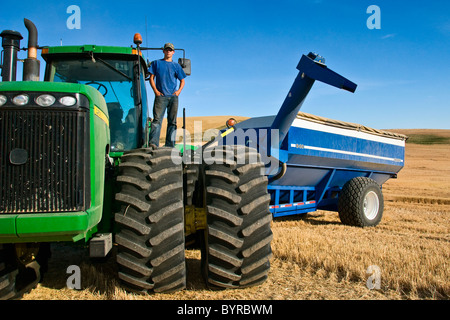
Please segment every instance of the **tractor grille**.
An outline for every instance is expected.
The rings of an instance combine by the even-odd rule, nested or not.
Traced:
[[[90,197],[89,160],[89,126],[88,111],[83,109],[68,110],[40,108],[20,109],[16,108],[0,109],[0,213],[28,213],[69,212],[85,210]]]

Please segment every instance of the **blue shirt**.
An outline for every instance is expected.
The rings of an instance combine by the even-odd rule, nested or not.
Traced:
[[[177,79],[180,80],[185,79],[186,75],[181,66],[181,65],[175,62],[169,62],[162,59],[160,60],[156,60],[152,62],[148,70],[151,74],[155,75],[156,81],[156,89],[160,92],[165,96],[172,96],[177,89]]]

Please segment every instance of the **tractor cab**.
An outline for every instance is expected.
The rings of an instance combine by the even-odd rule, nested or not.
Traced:
[[[112,154],[140,147],[146,144],[146,124],[148,113],[145,83],[146,64],[136,49],[121,47],[88,46],[81,46],[49,47],[43,49],[42,56],[46,62],[44,81],[82,84],[91,86],[99,91],[104,97],[108,111],[111,143],[110,150]]]

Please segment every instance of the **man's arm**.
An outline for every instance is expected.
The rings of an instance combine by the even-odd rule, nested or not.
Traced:
[[[150,84],[155,94],[155,96],[163,96],[163,94],[157,90],[155,82],[155,75],[153,74],[151,74],[150,79]]]
[[[180,85],[178,90],[174,92],[174,95],[178,96],[180,95],[182,90],[183,90],[185,84],[185,80],[183,79],[181,80],[180,81]]]

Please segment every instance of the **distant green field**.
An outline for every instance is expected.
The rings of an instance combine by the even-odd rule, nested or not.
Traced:
[[[409,139],[408,138],[407,143],[418,144],[423,144],[427,145],[436,144],[450,144],[450,137],[444,137],[436,135],[428,134],[410,134],[408,135]]]

